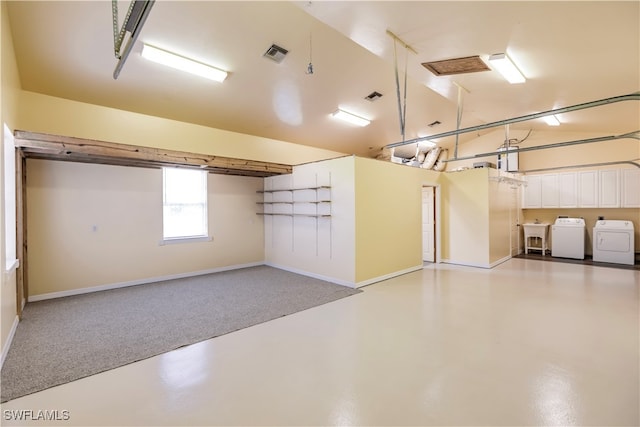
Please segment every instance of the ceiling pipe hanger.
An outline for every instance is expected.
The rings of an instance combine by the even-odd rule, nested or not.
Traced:
[[[625,101],[640,101],[640,92],[636,92],[630,94],[607,98],[571,106],[554,109],[546,111],[484,124],[452,131],[442,133],[389,144],[384,148],[392,148],[403,145],[417,143],[423,141],[452,136],[459,134],[467,133],[506,125],[535,119],[551,115],[564,113]],[[458,160],[454,158],[448,161]]]
[[[457,82],[453,81],[452,83],[458,88],[457,95],[457,103],[456,126],[456,130],[460,129],[462,119],[463,111],[463,90],[469,93],[469,90],[465,88]],[[457,158],[458,154],[459,134],[456,134],[454,153],[454,158]]]
[[[407,79],[408,52],[410,51],[415,54],[418,52],[388,29],[386,33],[392,37],[394,41],[394,58],[395,74],[396,92],[397,96],[400,126],[401,136],[403,141],[405,140],[406,118]],[[398,68],[397,47],[397,43],[400,43],[405,49],[405,59],[404,82],[403,96],[401,93]]]

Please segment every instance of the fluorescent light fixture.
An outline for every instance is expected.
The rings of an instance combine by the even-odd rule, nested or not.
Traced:
[[[489,60],[490,64],[511,84],[522,83],[526,81],[525,77],[523,75],[514,64],[507,55],[503,53],[490,55]]]
[[[184,57],[143,43],[143,48],[141,54],[143,58],[183,71],[213,80],[219,82],[224,81],[228,73],[225,71]]]
[[[550,126],[559,126],[560,124],[558,118],[554,115],[543,116],[544,121]]]
[[[347,122],[355,125],[364,127],[370,124],[370,120],[353,114],[340,109],[331,114],[334,117],[340,119]]]

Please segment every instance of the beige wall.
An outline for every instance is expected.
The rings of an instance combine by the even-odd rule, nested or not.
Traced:
[[[509,258],[511,255],[511,245],[512,233],[518,233],[517,227],[511,225],[517,220],[520,209],[520,204],[519,191],[518,187],[509,181],[502,181],[498,179],[500,174],[496,170],[490,169],[489,172],[490,177],[489,184],[489,234],[490,238],[489,245],[489,263],[491,265]]]
[[[437,184],[440,173],[423,169],[411,167],[370,159],[356,158],[355,188],[356,208],[355,234],[356,238],[356,282],[362,282],[422,265],[422,185]]]
[[[209,224],[212,241],[161,245],[162,233],[162,170],[29,159],[27,163],[27,225],[29,232],[29,297],[40,295],[172,275],[202,271],[230,266],[262,262],[264,258],[264,234],[262,222],[255,215],[256,191],[262,187],[262,179],[208,174]]]
[[[449,263],[484,267],[488,267],[490,262],[489,251],[489,169],[470,169],[465,171],[445,173],[441,175],[442,189],[442,260]]]
[[[17,107],[17,97],[20,90],[20,85],[13,45],[11,31],[8,18],[6,1],[0,3],[0,18],[1,62],[0,73],[1,87],[0,126],[5,122],[13,131],[15,124],[15,119]],[[0,287],[0,349],[4,355],[6,348],[7,340],[17,315],[16,306],[16,277],[15,272],[5,273],[5,234],[4,213],[5,209],[4,198],[4,151],[3,147],[0,151],[0,187],[2,191],[0,199],[0,260],[2,260]],[[0,128],[0,141],[4,148],[4,136]]]
[[[288,164],[298,164],[341,156],[342,153],[207,127],[141,114],[53,97],[23,90],[20,97],[20,108],[16,129],[92,139],[128,144],[254,160]]]

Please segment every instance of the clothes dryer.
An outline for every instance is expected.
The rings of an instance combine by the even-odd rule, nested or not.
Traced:
[[[634,250],[634,226],[631,221],[619,220],[598,220],[593,229],[593,261],[634,265]]]

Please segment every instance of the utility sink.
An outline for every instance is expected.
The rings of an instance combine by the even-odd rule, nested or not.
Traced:
[[[525,250],[525,254],[528,254],[528,250],[540,250],[544,256],[548,248],[547,242],[548,238],[549,223],[526,223],[522,225],[524,230]],[[533,245],[530,243],[539,243],[539,245]]]

